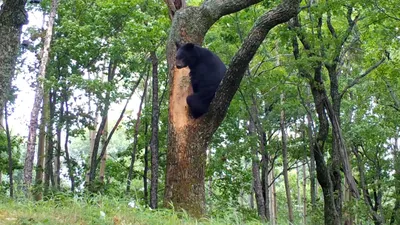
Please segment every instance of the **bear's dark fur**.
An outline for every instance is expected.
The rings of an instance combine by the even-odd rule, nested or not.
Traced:
[[[176,43],[177,48],[176,61],[176,66],[178,69],[188,66],[190,70],[190,77],[193,90],[193,94],[187,97],[187,103],[189,106],[190,111],[193,118],[198,118],[207,112],[210,104],[215,95],[215,93],[226,71],[226,67],[219,57],[207,49],[199,46],[192,43],[188,43],[183,45]]]

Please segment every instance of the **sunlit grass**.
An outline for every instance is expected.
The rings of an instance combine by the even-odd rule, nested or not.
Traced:
[[[103,197],[94,197],[89,200],[85,199],[69,199],[42,201],[37,202],[27,201],[14,201],[7,199],[0,200],[0,224],[49,224],[53,225],[64,224],[78,224],[82,225],[89,224],[106,224],[123,225],[127,224],[154,225],[202,224],[259,224],[257,221],[245,223],[242,219],[233,213],[222,215],[218,218],[206,218],[199,220],[190,217],[185,213],[180,213],[167,209],[152,210],[146,207],[140,206],[130,207],[128,200],[115,199],[111,199]]]

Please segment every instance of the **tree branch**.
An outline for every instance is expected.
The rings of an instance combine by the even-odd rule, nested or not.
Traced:
[[[400,21],[400,17],[393,16],[386,12],[386,10],[380,6],[379,5],[378,1],[377,0],[373,1],[376,3],[374,4],[380,12],[381,12],[388,17],[397,21]]]
[[[99,164],[105,153],[108,145],[109,144],[114,133],[118,127],[123,118],[124,115],[127,107],[134,93],[143,77],[143,74],[141,74],[137,82],[136,82],[134,87],[133,87],[129,96],[122,111],[121,112],[119,117],[117,121],[114,125],[104,144],[103,144],[101,152],[99,157],[97,158],[96,163],[96,168],[98,164]]]
[[[400,111],[400,101],[397,96],[390,84],[386,79],[383,79],[389,91],[390,96],[391,96],[394,101],[394,105],[392,107],[396,109],[398,111]]]
[[[331,22],[331,13],[332,12],[328,11],[327,20],[327,25],[330,32],[334,38],[337,38],[337,35],[335,30]]]
[[[170,19],[172,20],[177,10],[181,9],[179,8],[184,8],[186,5],[186,0],[164,0],[164,1],[167,5],[168,6]]]
[[[374,70],[380,66],[386,59],[384,56],[381,60],[372,66],[363,73],[354,79],[351,83],[346,86],[340,95],[340,98],[343,98],[344,94],[351,88],[360,82],[360,80],[369,74]]]
[[[201,10],[203,10],[210,13],[210,16],[214,18],[213,19],[217,20],[223,16],[226,15],[237,12],[243,9],[258,3],[262,1],[263,0],[220,0],[218,1],[205,1],[201,6]],[[214,9],[219,9],[217,10]]]
[[[291,18],[297,15],[299,7],[299,0],[284,0],[280,5],[261,16],[254,26],[238,51],[233,58],[225,75],[210,106],[210,108],[204,119],[207,122],[203,124],[215,131],[224,118],[230,103],[233,97],[238,89],[247,67],[261,44],[270,30],[274,27],[282,23],[286,22]],[[223,1],[227,3],[231,1]]]

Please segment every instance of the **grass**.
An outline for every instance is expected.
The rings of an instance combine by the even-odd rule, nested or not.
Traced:
[[[253,224],[261,224],[256,221],[244,222],[241,218],[238,213],[230,212],[225,214],[219,218],[206,218],[198,220],[190,217],[184,213],[180,213],[167,209],[151,210],[146,207],[130,207],[128,200],[115,199],[111,199],[104,197],[95,197],[90,199],[72,199],[68,198],[62,199],[36,202],[28,201],[15,201],[8,199],[0,199],[0,224],[14,224],[29,225],[33,224],[38,225],[47,224],[51,225],[66,224],[77,224],[81,225],[98,224],[129,225],[127,224],[138,225],[177,225],[182,224],[189,225],[194,224],[209,225]]]

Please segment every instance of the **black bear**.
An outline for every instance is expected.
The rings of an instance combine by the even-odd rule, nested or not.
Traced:
[[[207,112],[210,104],[215,95],[215,93],[226,71],[226,67],[219,57],[207,49],[199,46],[192,43],[188,43],[183,45],[176,43],[177,48],[176,61],[176,67],[179,69],[188,66],[190,70],[190,77],[193,90],[193,95],[188,96],[186,100],[193,118],[198,118]]]

